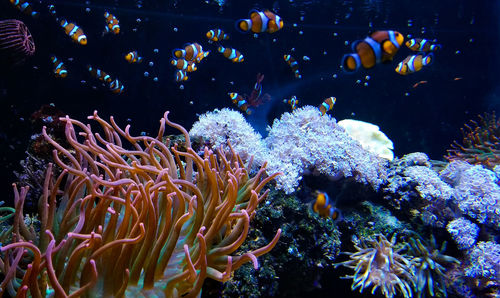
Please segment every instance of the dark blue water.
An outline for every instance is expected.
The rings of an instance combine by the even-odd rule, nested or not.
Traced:
[[[143,131],[154,134],[164,110],[170,110],[172,119],[189,128],[200,114],[215,108],[233,107],[227,92],[250,93],[257,73],[264,73],[263,91],[273,96],[273,101],[256,111],[250,121],[261,131],[289,108],[281,99],[296,95],[301,104],[319,105],[325,97],[338,97],[332,115],[338,119],[353,118],[377,124],[393,140],[397,156],[416,151],[424,151],[434,159],[441,159],[452,141],[460,138],[460,127],[476,115],[499,107],[498,75],[499,23],[493,12],[500,8],[491,1],[263,1],[228,1],[224,7],[202,1],[145,1],[139,9],[136,1],[52,1],[34,2],[34,8],[42,13],[37,19],[21,14],[6,0],[0,1],[0,19],[15,18],[25,21],[33,34],[37,49],[35,56],[17,68],[2,68],[0,80],[0,147],[1,189],[8,189],[13,180],[12,171],[18,168],[30,137],[34,132],[27,119],[43,104],[51,103],[71,117],[83,120],[96,109],[103,116],[113,115],[123,125],[130,123],[135,133]],[[345,42],[364,38],[371,31],[388,29],[397,30],[406,35],[437,40],[444,47],[435,56],[434,64],[414,75],[401,76],[394,71],[394,66],[410,52],[403,47],[391,65],[379,65],[371,70],[364,70],[348,75],[339,70],[340,58],[351,49]],[[198,65],[198,71],[191,74],[183,89],[174,80],[174,67],[170,66],[171,50],[196,40],[212,53]],[[274,34],[261,34],[255,39],[252,34],[240,34],[234,28],[235,20],[246,17],[251,8],[272,8],[285,20],[285,28]],[[239,49],[245,56],[245,63],[235,64],[216,53],[216,46],[207,43],[205,32],[214,28],[224,29],[232,37],[223,44]],[[84,29],[89,41],[85,47],[73,43],[46,9],[47,4],[55,4],[58,16],[75,22]],[[84,68],[89,64],[98,67],[120,79],[126,87],[122,95],[114,95],[95,81]],[[104,26],[104,10],[114,13],[120,21],[122,32],[119,36],[101,36]],[[54,78],[49,57],[54,54],[65,62],[70,75],[65,79]],[[290,52],[300,63],[301,80],[296,80],[282,56]],[[142,64],[129,65],[122,57],[130,50],[137,50],[144,59]],[[413,89],[413,84],[423,80],[428,82]],[[302,56],[310,57],[310,61],[303,61]],[[147,70],[149,77],[143,75]]]

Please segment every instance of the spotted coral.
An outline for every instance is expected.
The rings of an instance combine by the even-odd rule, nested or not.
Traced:
[[[361,240],[359,245],[354,245],[358,252],[343,252],[350,257],[350,260],[334,264],[335,268],[341,265],[355,270],[354,275],[341,277],[347,279],[353,279],[352,290],[360,288],[360,293],[366,288],[373,284],[371,294],[375,293],[376,289],[380,287],[382,294],[386,297],[392,297],[398,293],[405,297],[412,297],[412,289],[415,285],[413,270],[410,262],[405,255],[400,253],[406,246],[396,249],[396,235],[393,235],[390,242],[385,236],[380,234],[377,239],[371,239]]]

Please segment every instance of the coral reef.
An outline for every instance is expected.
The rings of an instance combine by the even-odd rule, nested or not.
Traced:
[[[271,241],[262,247],[232,255],[242,244],[247,236],[251,219],[255,217],[258,204],[266,199],[268,192],[260,193],[262,188],[277,175],[265,176],[265,164],[252,178],[236,153],[219,150],[215,153],[205,148],[203,157],[192,151],[187,130],[168,120],[168,111],[161,120],[157,137],[133,136],[129,133],[130,125],[121,130],[111,116],[110,123],[95,114],[88,118],[98,122],[100,133],[92,131],[90,126],[67,117],[63,119],[66,125],[66,138],[72,149],[67,150],[55,141],[43,130],[43,137],[54,146],[53,158],[62,171],[58,177],[54,176],[52,163],[48,167],[39,206],[39,228],[22,213],[28,187],[17,188],[14,184],[15,202],[11,238],[2,243],[0,250],[0,271],[5,275],[0,288],[11,295],[40,297],[44,295],[67,296],[137,296],[194,297],[200,293],[202,285],[207,278],[223,281],[229,280],[235,270],[245,263],[252,261],[254,268],[258,267],[257,257],[269,252],[276,244],[281,233],[279,229]],[[162,141],[166,125],[176,128],[185,135],[187,151],[179,151],[176,147]],[[11,218],[12,210],[2,210]]]
[[[465,269],[465,274],[470,277],[475,278],[483,277],[487,279],[500,280],[500,245],[490,241],[487,242],[481,241],[469,251],[468,255],[468,259],[467,266]]]
[[[451,221],[447,224],[446,228],[449,233],[454,241],[457,245],[459,249],[464,250],[470,249],[476,242],[476,240],[479,230],[478,226],[470,221],[464,218],[458,218]]]
[[[235,152],[239,154],[241,158],[245,161],[249,160],[252,155],[256,165],[262,165],[267,158],[267,151],[264,145],[261,135],[255,131],[249,123],[245,119],[241,113],[224,107],[224,109],[206,113],[200,116],[197,122],[195,122],[189,133],[192,139],[201,138],[208,142],[213,149],[223,146],[225,150],[229,150],[227,145],[229,141]]]
[[[354,245],[357,251],[352,253],[348,252],[343,253],[349,256],[350,260],[335,264],[334,267],[343,266],[353,269],[355,271],[353,275],[342,277],[348,279],[353,279],[351,290],[359,288],[361,293],[366,288],[372,286],[372,295],[379,287],[384,297],[393,297],[398,294],[404,297],[412,297],[412,289],[415,285],[413,273],[410,261],[405,255],[400,253],[406,246],[396,249],[396,235],[393,235],[390,242],[383,234],[374,239],[361,239],[360,243]]]
[[[479,164],[491,169],[496,165],[500,164],[500,119],[497,119],[494,112],[490,114],[486,113],[482,116],[479,116],[479,122],[472,120],[461,129],[461,131],[463,136],[462,145],[455,141],[451,146],[446,157],[445,158],[450,161],[457,160],[461,160],[466,161],[471,164]]]
[[[322,116],[316,107],[304,106],[290,113],[284,113],[279,120],[275,119],[268,136],[264,141],[269,149],[269,170],[278,171],[285,173],[277,178],[277,187],[289,194],[294,191],[305,172],[310,171],[314,173],[328,176],[335,180],[344,177],[353,177],[357,181],[369,184],[376,190],[386,177],[386,171],[384,167],[387,162],[362,148],[360,144],[349,136],[329,115]]]
[[[0,21],[0,63],[4,65],[14,65],[22,63],[27,58],[31,56],[35,53],[35,44],[32,36],[28,28],[22,21],[13,19]]]
[[[261,240],[263,235],[272,235],[272,226],[278,226],[283,227],[280,240],[271,252],[261,257],[259,261],[262,265],[261,269],[257,272],[249,266],[245,265],[235,273],[234,279],[223,284],[222,297],[304,297],[310,295],[312,291],[321,286],[320,282],[323,274],[327,271],[333,269],[332,264],[334,259],[338,256],[340,249],[340,234],[336,224],[331,220],[323,219],[313,212],[311,207],[302,202],[295,196],[284,195],[282,191],[271,191],[266,202],[259,210],[252,222],[253,227],[249,234],[249,238],[258,240],[248,242],[242,245],[242,252],[255,249]],[[324,283],[331,283],[329,279]],[[259,283],[259,288],[254,286]]]
[[[432,235],[430,245],[424,245],[420,239],[410,238],[408,255],[413,256],[411,263],[415,270],[415,291],[418,297],[425,296],[426,287],[429,297],[446,297],[447,295],[445,275],[446,270],[445,266],[449,267],[453,264],[461,264],[458,260],[452,257],[443,254],[446,249],[446,242],[443,243],[440,249],[437,249],[435,238]]]

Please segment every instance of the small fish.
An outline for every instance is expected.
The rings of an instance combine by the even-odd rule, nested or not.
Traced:
[[[326,114],[328,111],[332,110],[333,107],[336,102],[336,97],[327,97],[319,107],[319,109],[321,113],[322,116]]]
[[[182,70],[188,72],[192,72],[197,70],[196,64],[192,61],[188,61],[184,59],[171,59],[171,64],[176,67],[178,68],[176,69]]]
[[[299,102],[299,101],[294,94],[290,99],[284,99],[283,101],[284,103],[288,103],[291,107],[293,112],[296,109]]]
[[[219,29],[211,29],[213,30],[209,30],[206,34],[206,37],[211,41],[216,42],[229,39],[229,35],[225,33],[224,32],[223,30]]]
[[[105,33],[111,32],[115,34],[119,34],[120,33],[120,29],[119,20],[113,15],[106,11],[104,14],[104,16],[106,20]]]
[[[48,10],[51,15],[55,16],[56,14],[56,9],[54,5],[50,4],[49,6],[48,4]]]
[[[187,72],[184,70],[177,70],[175,76],[175,78],[176,82],[180,82],[188,80]]]
[[[273,33],[283,28],[284,24],[282,18],[269,10],[259,11],[254,9],[249,12],[249,19],[241,19],[236,22],[236,28],[241,32],[250,32],[259,33],[264,32]]]
[[[38,12],[34,11],[30,3],[25,0],[10,0],[10,3],[14,5],[18,10],[28,15],[31,15],[32,17],[36,17],[40,14]]]
[[[113,80],[110,75],[109,75],[105,72],[97,68],[93,68],[92,66],[88,65],[86,69],[90,72],[92,76],[103,82],[107,83],[111,83]]]
[[[133,63],[140,63],[142,62],[143,58],[138,55],[137,51],[131,51],[125,55],[125,60],[132,64]]]
[[[419,85],[428,83],[428,81],[423,80],[421,81],[420,81],[416,83],[411,87],[415,88],[419,86]]]
[[[198,62],[202,60],[207,54],[205,54],[201,45],[195,42],[196,43],[186,44],[183,49],[176,49],[173,51],[173,55],[177,58],[182,58],[188,61],[194,61]]]
[[[60,25],[64,28],[66,34],[73,39],[73,41],[81,45],[86,45],[87,43],[87,38],[84,33],[82,29],[80,27],[73,23],[69,23],[64,19],[60,21]]]
[[[313,210],[314,212],[319,214],[321,217],[326,218],[330,218],[335,221],[339,219],[340,217],[340,211],[334,207],[334,206],[330,201],[329,197],[327,193],[318,191],[313,206]]]
[[[55,77],[60,78],[66,78],[68,73],[65,66],[63,62],[58,59],[57,57],[53,56],[52,55],[51,60],[54,65],[54,70],[53,70]]]
[[[301,78],[301,76],[299,72],[299,68],[298,63],[291,55],[287,54],[283,56],[285,57],[284,58],[285,62],[289,65],[293,72],[294,72],[295,78]]]
[[[251,115],[253,111],[249,106],[248,102],[244,99],[244,97],[234,92],[227,93],[230,97],[233,103],[238,106],[239,109],[244,112],[248,115]]]
[[[218,48],[218,52],[223,54],[223,56],[235,63],[243,62],[244,61],[244,57],[238,50],[231,48],[226,48],[222,46],[219,46]]]
[[[365,69],[369,69],[380,63],[387,63],[391,61],[404,41],[404,38],[402,34],[396,31],[389,30],[387,31],[376,31],[363,40],[359,40],[352,43],[352,50],[354,53],[344,55],[341,61],[341,65],[344,71],[348,72],[352,72],[356,71],[362,67]]]
[[[402,75],[405,75],[413,73],[420,71],[423,67],[431,64],[433,60],[433,54],[431,53],[425,56],[423,54],[411,55],[407,56],[404,60],[399,63],[395,69],[396,72]]]
[[[425,52],[425,53],[429,52],[433,52],[438,50],[442,47],[440,46],[442,45],[434,43],[426,39],[418,38],[413,38],[409,40],[404,44],[410,49],[410,50],[420,52]]]
[[[124,85],[117,79],[116,79],[110,83],[109,86],[110,90],[115,94],[121,94],[124,90]]]

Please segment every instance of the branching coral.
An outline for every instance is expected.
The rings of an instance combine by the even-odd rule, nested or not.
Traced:
[[[262,188],[277,175],[265,176],[265,164],[252,179],[238,155],[233,152],[226,155],[221,149],[216,154],[206,149],[202,158],[191,149],[187,130],[167,119],[168,111],[161,120],[157,138],[145,136],[135,137],[130,134],[128,126],[122,131],[112,117],[108,123],[95,113],[89,119],[96,120],[103,134],[93,132],[90,126],[66,117],[66,137],[72,148],[67,151],[43,131],[44,136],[55,148],[53,156],[55,161],[63,170],[59,177],[53,177],[52,164],[48,167],[42,196],[39,203],[40,233],[24,224],[22,209],[28,188],[22,187],[19,194],[15,185],[15,211],[11,243],[1,247],[0,270],[5,277],[0,286],[2,295],[7,289],[10,295],[30,295],[34,297],[53,295],[57,297],[138,296],[192,297],[198,295],[206,277],[225,282],[231,277],[232,272],[250,260],[257,267],[257,257],[270,251],[278,241],[280,229],[269,244],[259,249],[236,256],[230,256],[246,240],[250,219],[254,217],[258,204],[264,200],[268,192],[260,193]],[[181,151],[162,142],[166,125],[180,130],[186,138],[186,151]]]
[[[380,287],[382,294],[386,297],[392,297],[398,293],[406,297],[412,297],[412,287],[415,286],[413,273],[410,261],[402,254],[400,254],[401,250],[405,249],[405,246],[399,249],[395,249],[396,238],[395,234],[389,242],[384,235],[378,235],[378,239],[373,239],[361,240],[360,245],[355,245],[357,252],[352,253],[350,252],[343,253],[349,255],[350,260],[335,264],[335,268],[341,265],[355,270],[353,275],[342,277],[349,279],[353,279],[353,283],[350,289],[354,290],[359,287],[361,292],[366,288],[373,285],[372,294]]]
[[[479,123],[475,121],[471,120],[469,125],[466,124],[464,128],[461,129],[463,137],[462,145],[457,142],[451,145],[451,149],[448,150],[448,154],[445,158],[450,161],[455,160],[464,160],[471,164],[481,164],[491,169],[496,165],[500,164],[500,119],[497,120],[494,112],[490,114],[485,113],[484,116],[479,116]]]

